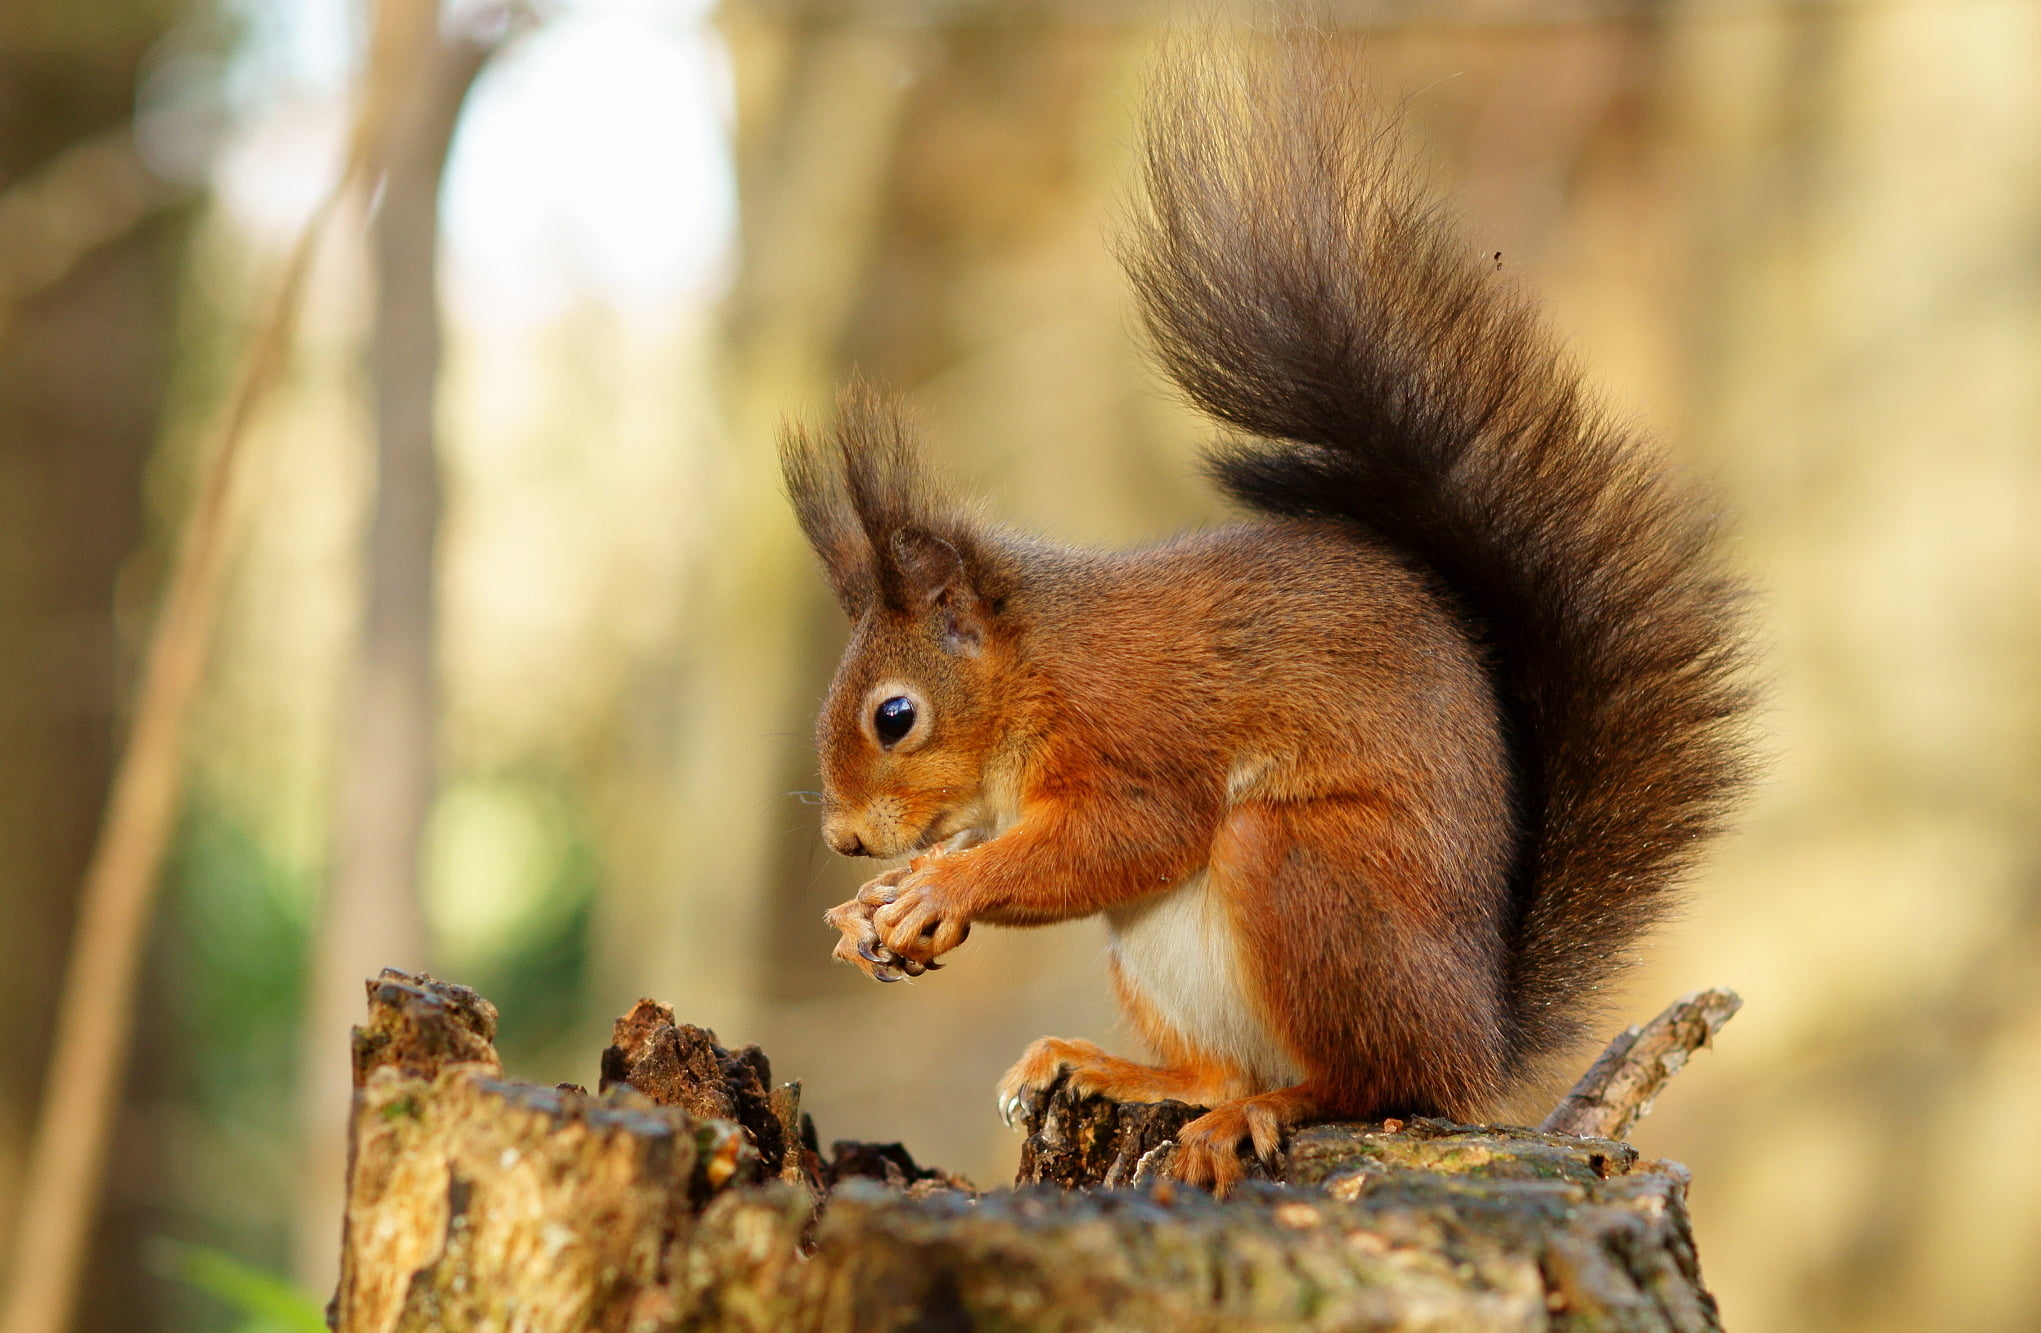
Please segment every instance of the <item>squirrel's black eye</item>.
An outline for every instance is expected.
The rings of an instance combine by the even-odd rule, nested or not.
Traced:
[[[875,710],[873,721],[875,732],[882,745],[889,747],[905,737],[913,728],[916,718],[915,708],[911,700],[904,696],[897,696],[883,701]]]

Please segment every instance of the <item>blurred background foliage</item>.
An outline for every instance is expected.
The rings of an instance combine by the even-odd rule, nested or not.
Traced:
[[[464,103],[441,197],[436,559],[427,568],[433,722],[406,903],[334,894],[344,772],[378,790],[358,669],[374,652],[363,562],[375,511],[374,254],[366,200],[323,252],[284,391],[260,421],[255,475],[153,949],[81,1329],[224,1329],[245,1316],[147,1260],[158,1237],[201,1246],[324,1295],[333,1262],[348,1017],[375,966],[431,967],[493,997],[514,1072],[591,1083],[610,1016],[651,994],[804,1080],[823,1135],[905,1140],[922,1157],[997,1183],[1017,1148],[990,1108],[996,1075],[1037,1034],[1115,1039],[1093,925],[979,935],[941,976],[883,990],[829,964],[819,914],[857,882],[816,838],[809,725],[843,632],[777,495],[771,439],[783,413],[814,419],[853,369],[906,392],[947,469],[1003,519],[1074,542],[1132,542],[1220,517],[1193,461],[1204,430],[1144,365],[1108,240],[1127,184],[1140,79],[1172,14],[1163,5],[907,0],[557,0],[497,50]],[[1689,1163],[1704,1268],[1736,1329],[1987,1329],[2041,1326],[2041,1160],[2022,1149],[2041,1120],[2041,87],[2041,4],[2016,0],[1359,0],[1324,11],[1363,36],[1380,99],[1399,108],[1477,249],[1537,290],[1608,396],[1718,487],[1756,582],[1773,676],[1770,779],[1619,1007],[1632,1020],[1703,984],[1736,986],[1749,1007],[1636,1135],[1642,1148]],[[0,1072],[0,1232],[11,1231],[65,944],[155,592],[258,283],[335,175],[372,15],[351,0],[17,0],[0,10]],[[490,18],[447,0],[441,27]]]

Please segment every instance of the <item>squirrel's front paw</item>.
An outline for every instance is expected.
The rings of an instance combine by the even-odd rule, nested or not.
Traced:
[[[860,969],[877,981],[892,982],[940,968],[941,964],[903,956],[885,944],[874,921],[874,911],[897,900],[899,883],[913,871],[913,865],[889,871],[867,882],[853,899],[825,913],[825,922],[842,934],[831,955]]]
[[[945,893],[935,872],[909,867],[906,873],[897,872],[877,878],[860,891],[859,902],[876,901],[870,917],[880,944],[900,961],[897,965],[916,964],[921,969],[940,967],[933,959],[961,945],[969,935],[969,918]]]
[[[871,920],[871,908],[854,899],[827,911],[824,918],[826,924],[840,932],[841,936],[832,952],[833,957],[858,968],[877,981],[888,982],[900,980],[907,973],[900,960],[881,943]]]

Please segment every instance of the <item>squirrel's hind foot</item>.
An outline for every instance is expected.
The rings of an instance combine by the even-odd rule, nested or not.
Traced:
[[[1176,1147],[1163,1171],[1172,1179],[1211,1190],[1217,1197],[1225,1198],[1244,1176],[1240,1149],[1249,1143],[1264,1164],[1274,1166],[1286,1129],[1324,1116],[1325,1104],[1308,1083],[1223,1102],[1183,1127],[1177,1135]]]

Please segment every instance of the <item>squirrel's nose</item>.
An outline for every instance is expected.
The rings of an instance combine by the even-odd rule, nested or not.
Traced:
[[[871,855],[856,832],[848,830],[826,832],[825,838],[834,851],[847,856],[866,856]]]

